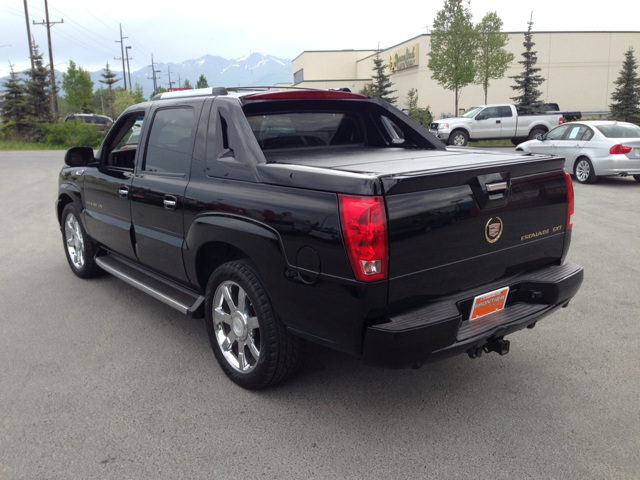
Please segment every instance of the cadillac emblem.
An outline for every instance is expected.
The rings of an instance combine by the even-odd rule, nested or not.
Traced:
[[[499,217],[495,217],[495,222],[494,218],[490,218],[486,225],[485,230],[485,236],[486,240],[490,243],[495,243],[500,237],[503,231],[503,222]]]

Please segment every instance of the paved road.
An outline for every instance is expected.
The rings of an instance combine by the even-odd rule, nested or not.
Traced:
[[[633,479],[640,473],[640,313],[640,184],[630,179],[608,178],[593,186],[576,185],[576,211],[571,259],[585,267],[585,284],[571,306],[529,330],[513,335],[511,353],[503,358],[494,354],[475,361],[461,356],[415,370],[388,371],[365,367],[356,359],[311,345],[302,371],[289,382],[258,394],[242,390],[227,380],[216,365],[202,321],[186,317],[110,276],[85,282],[73,276],[66,263],[53,209],[63,152],[0,152],[0,177],[3,205],[0,215],[3,230],[0,253],[0,479],[9,479],[352,478]]]

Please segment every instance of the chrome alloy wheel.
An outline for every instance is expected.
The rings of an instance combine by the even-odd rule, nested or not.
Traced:
[[[84,239],[82,233],[81,227],[77,218],[73,213],[69,213],[65,220],[65,240],[69,257],[74,267],[79,270],[82,269],[85,263],[85,256]]]
[[[453,145],[458,146],[465,146],[466,141],[465,136],[459,133],[456,133],[453,138]]]
[[[582,158],[577,164],[575,170],[575,174],[580,182],[586,182],[591,174],[591,167],[588,161]]]
[[[260,355],[260,329],[257,317],[252,302],[242,287],[233,281],[224,281],[216,289],[213,302],[213,327],[218,344],[229,365],[240,373],[249,373],[257,366]]]

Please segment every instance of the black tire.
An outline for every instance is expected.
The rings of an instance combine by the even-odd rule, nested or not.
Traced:
[[[272,306],[254,266],[248,261],[233,261],[222,265],[213,272],[206,287],[205,306],[206,325],[210,342],[216,358],[222,369],[230,379],[243,388],[254,390],[264,388],[286,379],[296,371],[302,358],[304,341],[288,332],[273,310]]]
[[[576,179],[579,183],[586,184],[591,184],[596,183],[597,179],[593,166],[591,162],[588,158],[584,157],[579,157],[576,161],[574,165],[574,175]]]
[[[463,130],[456,130],[451,133],[448,140],[449,145],[456,146],[466,146],[468,142],[469,138],[468,134]]]
[[[524,142],[522,141],[527,141],[520,138],[512,138],[510,140],[512,144],[512,145],[516,146]]]
[[[73,203],[69,203],[64,208],[62,214],[62,235],[65,254],[71,269],[75,275],[81,278],[89,278],[98,276],[106,273],[95,262],[96,245],[91,237],[87,234],[81,221],[78,211]]]
[[[633,175],[633,178],[638,182],[640,182],[640,175]]]
[[[534,128],[529,134],[527,138],[528,140],[532,140],[536,138],[537,135],[543,135],[547,132],[545,130],[538,128]]]

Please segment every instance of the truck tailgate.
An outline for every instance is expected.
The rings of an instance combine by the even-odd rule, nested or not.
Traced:
[[[541,158],[523,163],[521,158],[513,157],[502,161],[449,166],[447,171],[398,175],[391,175],[384,179],[386,205],[389,222],[389,303],[400,308],[475,286],[540,266],[560,261],[565,250],[565,225],[567,217],[567,187],[562,167],[563,159]]]

